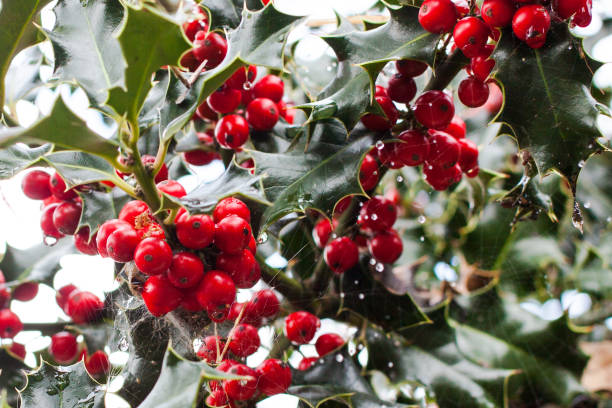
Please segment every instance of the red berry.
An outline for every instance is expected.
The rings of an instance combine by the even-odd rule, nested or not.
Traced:
[[[206,18],[196,19],[183,23],[183,29],[187,38],[193,42],[198,32],[202,31],[205,32],[208,30],[208,26]]]
[[[58,239],[63,237],[64,235],[58,230],[53,222],[53,216],[55,211],[59,206],[61,204],[56,203],[46,206],[43,210],[41,216],[40,226],[44,236]]]
[[[205,101],[201,103],[198,107],[196,111],[196,115],[202,120],[215,121],[217,121],[219,115],[215,111],[211,109],[206,100]]]
[[[197,299],[197,287],[182,290],[182,301],[181,299],[180,307],[187,311],[192,312],[199,312],[203,310],[202,306],[199,303]]]
[[[315,343],[315,347],[319,356],[323,356],[328,354],[333,351],[342,346],[345,342],[343,338],[337,334],[333,333],[328,333],[320,335]]]
[[[243,219],[248,222],[250,222],[250,213],[249,209],[246,204],[242,201],[236,198],[232,197],[226,197],[218,202],[213,212],[213,218],[215,223],[219,223],[223,219],[231,215],[235,215]]]
[[[394,263],[398,259],[402,252],[403,246],[401,239],[395,230],[391,230],[383,231],[376,233],[372,238],[368,240],[368,247],[370,252],[375,259],[380,262],[390,264]]]
[[[133,226],[137,225],[136,224],[136,219],[144,213],[148,215],[150,214],[150,210],[147,204],[143,201],[138,200],[134,200],[126,203],[121,210],[118,216],[118,219],[125,221]]]
[[[204,265],[201,259],[193,253],[187,252],[180,252],[171,257],[171,264],[167,274],[168,278],[173,285],[179,288],[188,288],[193,287],[199,283],[204,273]]]
[[[472,72],[475,77],[481,81],[486,81],[495,65],[495,60],[493,59],[482,56],[478,56],[471,59],[470,67]]]
[[[252,377],[250,380],[223,380],[223,389],[231,401],[232,400],[243,401],[248,400],[254,395],[257,388],[257,373],[251,368],[242,364],[234,364],[227,372],[234,375]]]
[[[426,63],[420,61],[414,60],[410,60],[407,59],[403,60],[397,60],[395,64],[398,72],[402,75],[406,77],[415,77],[420,75],[425,72],[428,66]]]
[[[276,103],[270,99],[264,98],[256,98],[248,104],[247,108],[246,117],[247,122],[256,130],[263,131],[271,130],[278,121],[279,117],[279,112]]]
[[[12,297],[13,299],[25,302],[34,299],[38,293],[39,286],[37,282],[24,282],[15,287],[12,292]]]
[[[458,97],[463,104],[469,107],[479,107],[485,104],[489,96],[489,89],[486,83],[472,76],[462,79],[458,89]]]
[[[197,291],[197,297],[202,307],[208,310],[221,310],[228,309],[234,301],[236,293],[236,287],[232,279],[224,272],[216,270],[211,270],[206,273],[201,281]]]
[[[12,338],[16,335],[23,329],[23,325],[18,316],[9,309],[2,309],[0,312],[0,338]]]
[[[428,163],[436,166],[440,166],[444,168],[449,168],[455,165],[459,158],[460,146],[455,138],[444,132],[440,131],[432,131],[429,139],[430,145],[430,151],[427,160]]]
[[[250,306],[251,305],[255,314],[262,317],[273,317],[279,312],[280,308],[280,304],[278,298],[272,289],[265,289],[259,291],[254,294],[250,302]]]
[[[49,182],[49,187],[51,192],[57,199],[65,201],[69,201],[77,197],[76,192],[72,189],[67,190],[67,187],[64,181],[57,172],[50,177]]]
[[[74,235],[78,226],[81,215],[81,204],[73,202],[64,202],[57,207],[53,213],[53,223],[59,232],[66,235]]]
[[[154,181],[155,183],[159,183],[163,181],[168,179],[168,168],[164,162],[158,172],[155,176]],[[155,156],[149,155],[143,155],[140,160],[147,170],[152,171],[155,161]]]
[[[211,32],[207,33],[203,31],[199,31],[195,36],[193,53],[197,60],[202,64],[206,59],[205,68],[209,69],[213,68],[220,64],[225,57],[228,48],[227,41],[222,36],[215,32]]]
[[[380,106],[384,112],[385,116],[373,114],[367,114],[362,117],[361,120],[363,124],[367,129],[375,131],[384,131],[390,129],[397,121],[399,117],[399,114],[395,106],[389,97],[381,96],[375,96],[375,100]]]
[[[462,18],[469,14],[470,8],[468,3],[467,0],[453,0],[456,10],[458,18]],[[476,4],[476,9],[477,11],[478,7]]]
[[[384,87],[380,85],[376,85],[375,88],[375,96],[381,96],[388,97],[387,89]]]
[[[102,350],[98,350],[90,355],[85,361],[85,366],[90,375],[97,378],[103,377],[107,376],[110,372],[110,362],[108,357],[106,353]]]
[[[106,248],[108,239],[110,235],[118,229],[127,228],[133,228],[128,222],[118,219],[112,219],[107,221],[103,224],[99,228],[96,239],[98,253],[103,257],[107,257],[109,256]]]
[[[398,169],[404,166],[403,162],[399,159],[397,147],[399,143],[393,142],[386,142],[382,147],[377,149],[378,157],[382,164],[387,167],[393,169]]]
[[[429,154],[430,144],[425,134],[418,130],[408,130],[401,133],[398,137],[398,139],[402,140],[402,143],[395,143],[395,157],[394,159],[407,166],[416,166],[424,163]]]
[[[232,113],[240,104],[242,96],[241,91],[239,90],[228,87],[221,87],[210,95],[207,100],[208,100],[208,105],[215,111],[222,114]]]
[[[97,232],[90,237],[90,231],[88,227],[81,227],[78,231],[74,236],[74,244],[77,250],[83,254],[90,255],[98,255],[97,244]]]
[[[5,284],[0,284],[0,310],[8,308],[10,303],[11,298],[11,294]]]
[[[134,228],[130,227],[117,229],[109,235],[106,244],[106,251],[109,257],[115,261],[123,263],[129,262],[134,259],[134,253],[137,246],[140,242],[140,237]]]
[[[386,230],[392,227],[397,217],[397,208],[390,200],[382,196],[375,196],[366,202],[360,210],[359,221],[358,221],[363,229],[368,229],[374,231],[381,231]]]
[[[287,364],[277,359],[267,359],[256,368],[258,378],[257,389],[266,395],[270,396],[282,393],[285,393],[291,384],[292,377],[290,368]]]
[[[42,170],[33,170],[26,174],[22,180],[21,186],[23,192],[28,198],[36,200],[43,200],[51,196],[50,183],[50,175]]]
[[[462,172],[458,164],[449,168],[445,168],[441,166],[435,166],[427,163],[423,168],[425,179],[435,190],[440,191],[445,190],[453,184],[460,181]]]
[[[451,121],[455,112],[454,106],[451,97],[442,91],[432,90],[424,93],[415,101],[414,113],[417,121],[427,128],[438,129],[444,129]]]
[[[572,20],[572,22],[578,26],[582,27],[586,27],[591,23],[592,19],[592,0],[584,0],[584,2],[580,8],[577,11]]]
[[[208,363],[216,363],[218,354],[224,349],[225,345],[219,336],[206,336],[203,340],[202,344],[198,350],[196,354],[200,359]]]
[[[206,406],[211,407],[228,407],[233,408],[231,407],[235,406],[232,401],[231,404],[224,390],[222,389],[211,389],[210,394],[206,398],[205,402]]]
[[[153,316],[160,317],[176,309],[180,304],[183,296],[180,290],[173,286],[168,278],[163,275],[155,275],[148,278],[143,287],[142,296],[143,300],[149,311]]]
[[[13,342],[8,350],[10,352],[18,357],[22,360],[25,359],[26,353],[26,349],[24,345],[13,341]]]
[[[210,163],[214,160],[218,158],[219,156],[217,152],[196,149],[189,151],[183,153],[183,157],[185,161],[189,164],[196,166],[201,166],[206,165]]]
[[[266,98],[270,99],[275,102],[280,102],[283,96],[284,92],[284,84],[281,78],[275,75],[266,75],[257,82],[254,87],[254,93],[257,98]]]
[[[257,329],[253,326],[248,324],[239,324],[231,333],[231,340],[229,344],[229,348],[233,354],[239,357],[246,357],[256,352],[260,345],[260,340]]]
[[[177,218],[176,225],[176,231],[177,237],[180,243],[187,248],[192,249],[203,249],[210,245],[213,241],[215,230],[215,226],[210,216],[202,214],[199,214],[191,216],[185,214]]]
[[[287,316],[285,320],[285,334],[289,340],[297,344],[305,344],[311,341],[320,326],[320,321],[317,317],[310,313],[305,311],[298,311]]]
[[[461,139],[459,142],[460,148],[460,152],[458,164],[463,172],[468,173],[468,177],[470,175],[469,171],[478,167],[478,154],[479,154],[477,145],[472,141],[468,139]]]
[[[156,187],[161,191],[166,194],[174,197],[181,198],[187,194],[185,189],[178,181],[172,180],[165,180],[157,184]]]
[[[62,310],[66,310],[66,304],[69,297],[72,293],[74,291],[78,291],[78,289],[75,285],[71,284],[69,284],[64,286],[57,290],[55,298],[58,305]]]
[[[481,12],[481,16],[486,24],[492,27],[505,27],[511,24],[515,9],[512,0],[486,0],[482,3]]]
[[[249,249],[244,249],[240,252],[235,254],[220,253],[216,260],[216,269],[226,272],[232,279],[238,288],[244,288],[251,287],[252,279],[250,279],[256,264],[255,258]]]
[[[447,127],[442,130],[449,134],[458,140],[465,138],[466,134],[466,125],[464,121],[460,117],[455,115],[452,120]]]
[[[393,76],[389,81],[388,86],[388,92],[389,98],[396,102],[408,104],[415,96],[417,90],[416,83],[412,77],[404,76],[398,73]]]
[[[104,305],[102,301],[97,296],[90,292],[74,290],[70,294],[67,299],[65,306],[66,313],[72,318],[75,323],[82,324],[97,320],[101,315]]]
[[[315,225],[312,233],[315,243],[319,248],[323,248],[327,243],[332,232],[332,223],[326,218],[321,218]]]
[[[457,14],[455,6],[451,0],[425,0],[422,4],[419,11],[418,18],[420,25],[426,30],[433,33],[443,33],[450,32],[453,28],[457,19]]]
[[[544,43],[546,39],[546,35],[550,27],[550,16],[546,8],[540,5],[535,4],[522,7],[514,13],[512,24],[514,34],[521,40],[526,42],[531,48],[540,48]]]
[[[359,180],[364,191],[369,191],[376,187],[379,179],[378,168],[378,164],[376,160],[373,155],[369,153],[364,158],[361,164],[360,169],[359,176]]]
[[[241,147],[247,140],[249,136],[249,129],[248,124],[244,117],[234,114],[233,114],[222,117],[217,123],[215,130],[215,136],[220,146],[226,149],[235,149]]]
[[[240,322],[249,324],[257,327],[261,326],[262,322],[262,316],[257,313],[257,306],[251,302],[247,302],[243,303],[234,302],[231,306],[227,318],[232,321],[235,321],[238,317],[243,308],[245,309]]]
[[[475,17],[466,17],[457,22],[453,31],[453,38],[456,46],[469,58],[477,56],[483,49],[488,39],[489,29],[483,21]]]
[[[348,237],[340,237],[333,240],[326,245],[324,251],[324,258],[326,263],[332,271],[338,274],[342,274],[343,273],[352,267],[358,262],[359,254],[357,245]]]
[[[338,201],[334,209],[333,215],[334,217],[338,217],[348,209],[352,201],[353,196],[346,196],[339,201]]]
[[[146,238],[139,243],[136,248],[134,254],[134,261],[139,270],[143,273],[149,275],[153,275],[163,273],[169,268],[172,261],[172,250],[166,241],[158,238]]]
[[[305,371],[309,369],[317,360],[319,358],[315,357],[304,357],[300,362],[297,369],[301,371]]]
[[[255,79],[257,75],[257,67],[254,65],[250,65],[247,67],[241,67],[237,69],[234,73],[224,84],[228,87],[242,91],[244,88],[245,83],[252,83]]]
[[[56,362],[65,365],[70,363],[76,359],[78,352],[78,346],[76,337],[68,331],[62,331],[55,334],[51,337],[51,343],[49,346],[48,351]]]
[[[223,219],[215,225],[215,229],[214,240],[215,246],[223,252],[230,253],[238,253],[247,247],[249,243],[251,235],[251,229],[248,222],[236,215],[231,215]]]

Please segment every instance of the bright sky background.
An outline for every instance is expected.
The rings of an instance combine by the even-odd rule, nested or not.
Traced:
[[[22,174],[10,180],[0,181],[0,246],[4,241],[22,250],[43,241],[39,225],[40,203],[23,197],[20,187]],[[113,289],[112,264],[111,260],[72,254],[61,261],[62,270],[56,275],[54,286],[58,288],[68,283],[73,283],[82,289],[91,291],[102,297],[104,292]],[[277,8],[291,14],[308,15],[314,19],[334,18],[333,8],[343,15],[361,14],[374,4],[376,0],[275,0]],[[24,322],[49,322],[67,318],[55,303],[53,290],[41,285],[38,296],[31,302],[25,303],[14,301],[11,308],[19,314]],[[561,302],[553,299],[543,304],[532,302],[524,304],[526,309],[543,317],[552,318],[558,317],[564,308],[570,308],[570,315],[579,315],[589,309],[591,302],[588,295],[570,291],[563,295]],[[87,109],[88,102],[83,92],[77,91],[71,95],[68,86],[60,87],[60,92],[70,107],[88,122],[91,128],[105,136],[111,135],[114,129],[105,125],[97,112]],[[23,102],[18,105],[18,120],[24,126],[28,126],[42,114],[47,114],[56,95],[52,90],[42,90],[34,104]],[[197,173],[180,180],[188,191],[201,182],[212,180],[222,173],[223,165],[214,161],[211,165],[193,169]],[[38,332],[19,333],[15,340],[27,344],[28,351],[35,350],[48,345],[48,339],[40,337]],[[612,37],[608,37],[595,46],[594,57],[606,61],[612,61]],[[320,40],[312,37],[306,40],[308,46],[304,48],[305,58],[315,58],[326,51]],[[279,407],[289,407],[295,404],[295,398],[280,396],[259,405],[264,408]],[[612,86],[612,64],[607,64],[597,75],[596,80],[600,85]],[[612,16],[612,1],[595,0],[595,7]],[[579,31],[586,34],[598,31],[601,26],[601,19],[596,16],[590,26]],[[435,271],[440,278],[451,276],[454,271],[445,264]],[[43,25],[50,29],[55,17],[47,10],[43,15]],[[603,117],[600,122],[603,130],[612,135],[612,120]],[[296,30],[291,38],[303,38],[308,31],[303,27]],[[50,76],[51,72],[50,66],[40,74]],[[306,347],[305,353],[314,355],[314,351]],[[338,330],[338,326],[331,326],[326,321],[325,326]],[[108,403],[115,408],[122,404]],[[119,361],[123,356],[113,356]],[[50,53],[50,47],[46,47],[46,52]]]

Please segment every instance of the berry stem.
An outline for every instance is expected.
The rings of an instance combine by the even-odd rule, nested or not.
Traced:
[[[64,330],[65,326],[70,325],[75,323],[71,322],[54,322],[52,323],[23,323],[23,331],[40,331],[44,335],[49,335],[54,334],[60,331]]]
[[[469,61],[459,49],[455,49],[440,65],[436,66],[434,77],[433,75],[423,91],[436,90],[444,90],[461,70],[468,65]]]
[[[234,322],[232,329],[230,331],[223,349],[222,352],[217,354],[217,364],[220,364],[223,360],[223,358],[227,351],[232,340],[233,335],[237,326],[239,325],[242,318],[244,314],[246,309],[247,303],[244,303],[241,308],[240,312]],[[218,347],[218,341],[217,344]]]

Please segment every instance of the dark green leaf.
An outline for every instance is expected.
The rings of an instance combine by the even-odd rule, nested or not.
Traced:
[[[142,408],[154,408],[195,407],[198,400],[198,395],[204,381],[214,379],[240,379],[245,377],[234,376],[214,369],[203,362],[195,362],[186,360],[179,356],[172,348],[168,348],[164,358],[160,376],[151,392],[139,407]]]
[[[0,150],[0,179],[6,179],[14,176],[21,171],[35,163],[44,155],[52,150],[52,144],[47,144],[42,146],[31,148],[23,144],[17,144]]]
[[[0,131],[0,147],[7,147],[18,142],[29,143],[53,143],[57,146],[67,149],[77,149],[97,155],[113,162],[118,154],[117,146],[109,140],[103,138],[89,129],[84,121],[77,116],[67,107],[62,98],[58,97],[55,102],[50,114],[43,118],[27,129],[15,128]]]
[[[41,367],[36,371],[28,374],[26,387],[20,391],[22,408],[54,408],[58,407],[69,408],[79,408],[83,407],[104,408],[104,389],[90,377],[86,370],[83,362],[65,367],[54,367],[43,361]]]
[[[5,83],[5,105],[14,111],[16,102],[21,99],[26,98],[34,89],[42,84],[39,73],[41,65],[43,61],[43,55],[38,46],[32,46],[20,53],[19,57],[13,60],[8,70],[4,79]]]
[[[281,154],[250,151],[256,163],[256,174],[263,176],[264,189],[268,199],[274,203],[264,214],[261,226],[264,230],[281,217],[295,211],[302,212],[309,208],[316,209],[330,216],[335,204],[345,196],[353,194],[364,194],[358,180],[358,175],[361,159],[373,144],[373,137],[367,134],[360,136],[353,134],[349,139],[343,126],[335,120],[326,120],[313,125],[312,141],[306,151],[303,144],[295,147],[292,151]]]
[[[36,27],[32,24],[33,20],[43,6],[47,4],[50,0],[25,0],[21,1],[3,1],[0,13],[0,43],[2,46],[0,49],[0,113],[2,109],[5,100],[4,79],[12,59],[18,52],[35,43],[36,33]]]
[[[342,407],[357,408],[378,408],[382,407],[399,408],[417,407],[415,406],[389,402],[381,400],[374,395],[360,392],[347,392],[330,385],[307,385],[305,386],[294,386],[290,388],[289,393],[298,397],[312,407],[328,406],[322,404],[332,401],[339,403]]]
[[[128,120],[135,124],[148,92],[152,88],[151,75],[163,65],[177,65],[179,58],[190,46],[183,36],[180,25],[147,6],[138,9],[131,7],[127,8],[126,20],[122,26],[121,32],[118,38],[128,67],[125,72],[125,88],[112,88],[107,103],[120,115],[127,114]]]
[[[303,279],[308,278],[313,272],[316,260],[320,254],[312,238],[312,229],[302,220],[296,220],[281,229],[279,236],[281,243],[280,253],[289,263],[292,272],[296,273]]]
[[[75,151],[61,151],[44,156],[43,160],[56,169],[65,181],[68,187],[72,187],[104,180],[112,181],[117,178],[114,168],[105,160],[92,154]]]
[[[77,81],[97,105],[106,101],[108,89],[124,86],[124,72],[126,64],[121,52],[121,48],[114,34],[118,29],[123,19],[124,9],[119,0],[84,1],[74,0],[60,0],[53,9],[56,16],[56,24],[52,31],[45,31],[52,43],[55,57],[55,72],[59,79],[66,81]]]
[[[69,238],[58,240],[57,244],[51,247],[44,244],[39,244],[25,250],[16,249],[7,244],[0,265],[0,269],[4,274],[7,282],[16,281],[34,281],[41,282],[51,285],[55,274],[60,268],[59,262],[63,256],[76,253],[72,240]]]
[[[263,3],[259,0],[203,0],[199,4],[209,10],[210,16],[210,29],[225,28],[237,28],[241,21],[242,13],[246,1],[246,7],[251,10],[257,10],[263,7]]]
[[[91,190],[78,193],[82,200],[82,211],[78,229],[86,225],[89,229],[91,237],[105,221],[116,218],[121,207],[116,206],[114,198],[112,194],[108,192]]]
[[[0,393],[5,394],[6,396],[6,401],[14,407],[17,407],[18,394],[17,390],[23,388],[26,382],[25,370],[30,368],[21,361],[21,360],[8,353],[8,348],[0,347]],[[5,407],[0,404],[0,407],[5,408]],[[0,402],[2,402],[2,398],[0,398]],[[5,395],[0,395],[1,397]]]

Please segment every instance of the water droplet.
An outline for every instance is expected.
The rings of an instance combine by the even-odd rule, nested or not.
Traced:
[[[46,391],[48,395],[57,395],[59,393],[57,389],[53,387],[48,387]]]
[[[129,348],[129,344],[127,338],[123,337],[119,340],[118,347],[118,349],[121,351],[126,352]]]
[[[384,265],[381,263],[377,263],[375,267],[376,271],[379,272],[383,272],[384,270]]]
[[[370,218],[372,219],[370,220],[376,221],[378,219],[378,215],[374,213],[375,214],[372,214]]]
[[[365,299],[365,295],[363,293],[359,293],[358,296],[359,299],[361,300]]]
[[[359,350],[362,350],[364,347],[365,346],[361,343],[360,342],[357,346],[358,351]]]
[[[268,238],[268,234],[266,232],[262,232],[259,236],[257,242],[259,243],[257,244],[262,244],[266,242],[267,242]]]
[[[324,364],[325,360],[324,362],[324,358],[323,360],[322,358],[318,360],[319,365],[320,364]]]
[[[584,208],[588,209],[591,208],[591,202],[585,202],[584,204]]]
[[[344,360],[344,358],[342,354],[338,354],[335,356],[335,360],[339,363],[342,363]]]
[[[331,72],[333,68],[332,66],[327,66],[326,69],[326,71]]]
[[[420,238],[419,238],[421,242],[424,242],[425,239],[424,236],[420,236]]]
[[[359,284],[359,282],[360,281],[356,280],[354,282],[355,285]]]
[[[420,224],[424,224],[426,221],[426,217],[424,215],[420,215],[417,219],[417,222]]]
[[[584,160],[580,160],[578,163],[578,167],[581,168],[583,168],[585,164],[585,161]]]
[[[380,140],[375,143],[375,145],[376,149],[380,150],[384,148],[384,142]]]
[[[398,176],[397,176],[396,180],[398,183],[402,183],[404,180],[402,176],[400,175]]]
[[[390,368],[394,367],[394,363],[392,362],[388,362],[388,364],[387,364],[389,368]]]
[[[389,167],[392,168],[394,168],[396,164],[395,163],[394,161],[390,161],[389,163]]]
[[[606,218],[606,222],[608,223],[612,222],[612,216],[610,216]]]
[[[376,260],[374,258],[370,258],[369,263],[370,265],[374,266],[376,264]]]
[[[44,236],[43,238],[43,242],[45,246],[51,247],[57,244],[59,240],[56,238],[49,236]]]
[[[339,297],[343,299],[345,297],[345,293],[343,292],[342,293],[341,292],[339,296],[341,296]]]
[[[251,90],[253,87],[253,82],[249,81],[246,81],[245,83],[244,81],[243,88],[246,92],[247,91]]]

